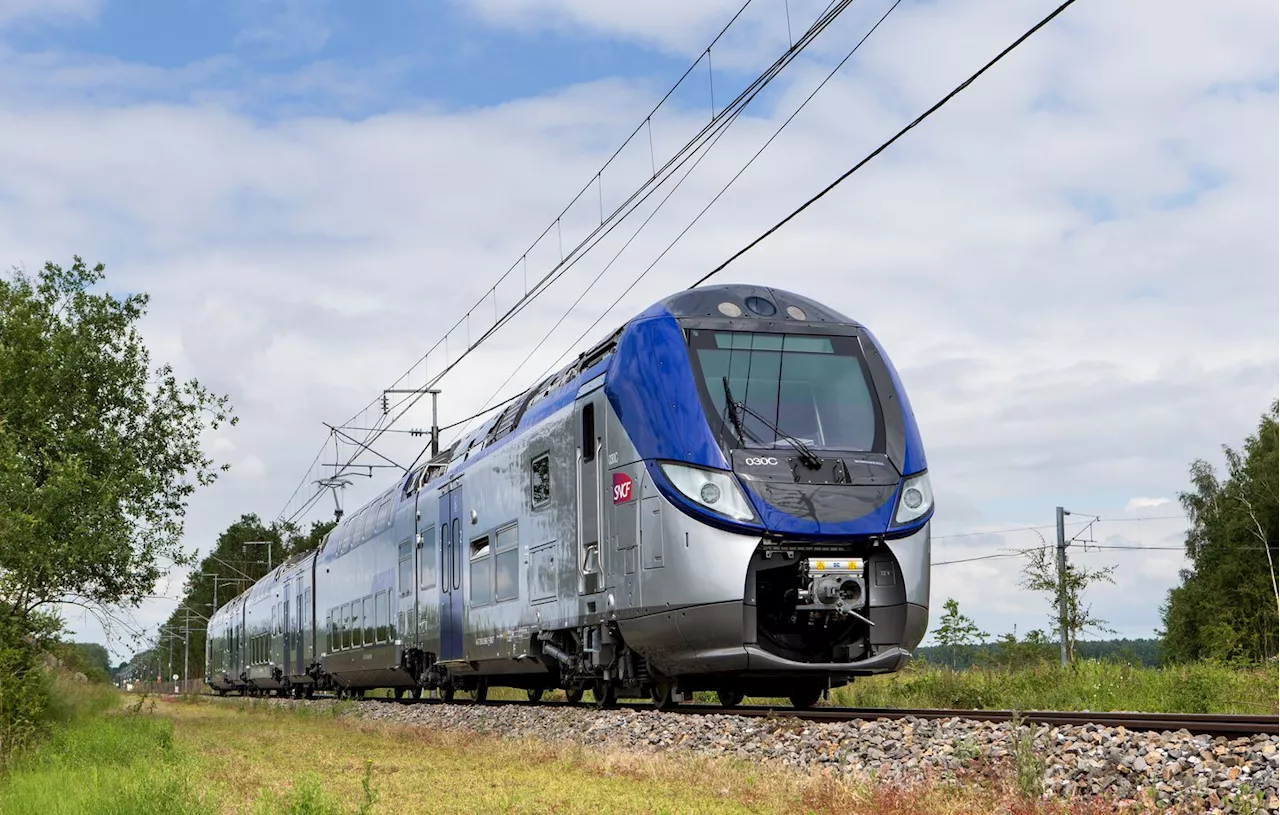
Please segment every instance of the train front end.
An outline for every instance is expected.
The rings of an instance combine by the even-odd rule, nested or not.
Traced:
[[[648,406],[648,420],[631,411],[632,431],[646,452],[648,475],[661,498],[665,539],[682,541],[683,569],[667,573],[661,599],[675,609],[684,649],[657,648],[652,660],[669,672],[684,675],[683,687],[729,688],[728,693],[775,694],[842,683],[851,677],[899,670],[926,632],[928,615],[930,534],[933,501],[920,434],[897,374],[875,338],[865,327],[807,298],[774,289],[737,285],[688,290],[655,305],[633,342],[645,343],[649,360],[661,369],[663,401]]]

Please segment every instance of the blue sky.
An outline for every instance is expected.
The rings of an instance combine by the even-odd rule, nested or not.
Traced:
[[[76,254],[107,264],[111,287],[153,294],[144,332],[156,358],[232,397],[242,423],[207,440],[210,452],[233,470],[191,503],[187,545],[202,550],[239,514],[278,515],[325,437],[322,424],[350,417],[409,366],[527,250],[741,5],[741,0],[373,2],[125,2],[121,0],[0,0],[0,263],[31,268]],[[1277,9],[1274,3],[1081,3],[829,197],[732,267],[728,280],[777,284],[825,301],[873,328],[901,373],[923,431],[938,504],[935,561],[1038,546],[1057,505],[1104,518],[1095,539],[1128,545],[1177,546],[1186,527],[1175,503],[1190,461],[1242,440],[1277,393]],[[905,1],[687,236],[648,273],[647,268],[890,5],[889,0],[859,0],[750,107],[599,283],[590,282],[622,243],[614,236],[443,382],[442,421],[472,414],[510,373],[515,388],[576,349],[572,342],[599,317],[584,343],[709,269],[875,147],[1056,5],[1046,0]],[[935,605],[952,596],[989,632],[1043,627],[1045,608],[1017,588],[1017,558],[942,566],[934,574]],[[1081,552],[1092,564],[1117,563],[1117,584],[1094,594],[1095,609],[1125,635],[1144,636],[1159,625],[1157,608],[1185,562],[1176,550]],[[795,35],[825,2],[756,0],[711,54],[717,107],[787,45],[786,10]],[[645,138],[631,144],[606,174],[603,194],[611,205],[710,115],[705,62],[653,121],[654,155]],[[568,246],[593,225],[599,205],[589,197],[562,224]],[[550,237],[528,252],[531,277],[548,271],[559,251]],[[130,613],[138,627],[163,620],[173,603],[159,598]],[[176,598],[185,574],[173,573],[155,593]],[[345,499],[353,507],[380,483],[355,485]],[[519,370],[527,349],[550,330],[547,346]],[[78,616],[71,625],[95,640],[107,635]],[[517,295],[515,277],[497,288],[505,303]],[[442,361],[437,353],[412,374],[420,380]],[[552,331],[580,290],[591,294]],[[384,439],[387,454],[415,453]],[[614,310],[605,307],[644,274]]]

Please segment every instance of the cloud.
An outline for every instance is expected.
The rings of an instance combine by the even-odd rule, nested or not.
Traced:
[[[1134,497],[1129,500],[1123,509],[1127,513],[1132,513],[1147,509],[1157,508],[1171,503],[1170,499],[1166,498],[1156,498]]]
[[[250,50],[273,59],[287,58],[319,51],[326,45],[332,33],[332,17],[327,3],[308,0],[251,0],[233,4],[244,25],[234,37],[234,45],[238,48]]]
[[[1276,55],[1274,6],[1174,7],[1152,3],[1078,6],[940,113],[719,277],[719,281],[764,282],[815,296],[870,326],[898,367],[922,427],[938,502],[936,561],[1040,546],[1058,504],[1105,517],[1128,517],[1132,496],[1171,495],[1185,487],[1187,464],[1247,435],[1276,392]],[[110,286],[154,295],[144,330],[156,356],[232,398],[240,415],[230,473],[192,502],[187,543],[204,550],[242,512],[272,517],[285,505],[326,436],[322,421],[371,426],[380,410],[357,412],[453,326],[506,269],[499,309],[525,287],[524,253],[654,102],[652,76],[609,77],[527,98],[461,109],[379,97],[389,107],[371,113],[354,87],[349,107],[335,100],[262,118],[276,96],[244,63],[222,57],[172,70],[106,57],[0,54],[0,201],[0,257],[31,268],[78,253],[107,263]],[[720,262],[868,152],[1024,28],[1043,8],[987,2],[957,6],[907,6],[690,232],[595,328],[588,330],[826,73],[830,60],[819,53],[785,73],[768,101],[744,115],[501,396],[527,385],[587,331],[586,343]],[[442,383],[442,422],[465,417],[483,404],[639,224],[632,220]],[[1017,587],[1020,560],[1011,557],[938,567],[933,582],[935,604],[951,595],[990,632],[1045,626],[1042,610]],[[1118,562],[1125,585],[1097,589],[1100,614],[1130,636],[1151,632],[1166,589],[1177,581],[1178,551],[1080,550],[1089,562]],[[528,281],[534,281],[597,222],[600,204],[589,195],[528,252]],[[1144,545],[1180,538],[1183,520],[1115,522],[1113,532]],[[625,173],[648,165],[647,146],[604,177],[605,207],[627,194]],[[484,326],[486,310],[458,327],[430,361],[437,369]],[[690,102],[654,135],[659,152],[676,129],[702,126],[707,113]],[[380,453],[412,461],[423,441],[406,435],[379,440]],[[348,488],[348,508],[388,483],[381,473]],[[603,22],[582,36],[656,26],[657,15],[635,23]],[[424,401],[399,426],[430,424]],[[140,618],[164,617],[168,608],[148,607]]]
[[[47,24],[54,25],[83,22],[95,19],[101,8],[101,0],[0,0],[0,29],[19,23],[26,24]]]

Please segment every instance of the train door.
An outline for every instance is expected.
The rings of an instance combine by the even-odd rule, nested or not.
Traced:
[[[413,648],[418,646],[416,615],[417,582],[415,548],[421,546],[421,538],[415,527],[414,537],[407,537],[398,545],[397,612],[396,616],[397,628],[395,636],[406,648]]]
[[[281,634],[282,647],[280,663],[285,677],[291,674],[291,657],[293,643],[295,636],[292,630],[292,621],[290,613],[292,606],[291,600],[292,580],[286,580],[284,585],[279,618],[279,630]]]
[[[438,582],[440,589],[439,623],[441,638],[438,660],[443,661],[463,658],[463,624],[464,602],[462,587],[462,569],[467,556],[466,550],[462,500],[462,485],[459,479],[440,498],[441,554]]]
[[[578,531],[578,550],[579,594],[588,595],[601,591],[600,535],[602,515],[601,509],[603,460],[603,405],[600,397],[601,391],[598,387],[587,395],[580,396],[576,405],[575,439],[577,443],[576,458],[576,491]]]
[[[293,668],[291,672],[294,675],[300,675],[305,672],[304,651],[304,645],[306,634],[304,621],[306,617],[304,598],[304,578],[300,573],[297,578],[295,599],[294,630]]]

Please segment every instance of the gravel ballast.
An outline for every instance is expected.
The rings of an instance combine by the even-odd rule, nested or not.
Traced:
[[[915,719],[836,722],[810,722],[788,717],[764,718],[719,714],[697,715],[626,709],[602,711],[593,708],[517,704],[489,705],[398,704],[368,701],[354,704],[353,712],[365,719],[520,738],[526,737],[645,751],[687,750],[706,757],[727,756],[780,763],[802,769],[831,768],[851,775],[906,782],[943,777],[973,769],[984,759],[997,763],[1014,761],[1011,725],[956,718],[937,720]],[[1144,796],[1161,804],[1196,803],[1206,812],[1230,810],[1280,814],[1280,800],[1277,796],[1278,736],[1261,735],[1232,739],[1179,732],[1130,731],[1122,727],[1038,725],[1034,755],[1044,762],[1045,794],[1057,796],[1106,796],[1125,801]],[[279,701],[283,705],[328,706],[332,701]]]

